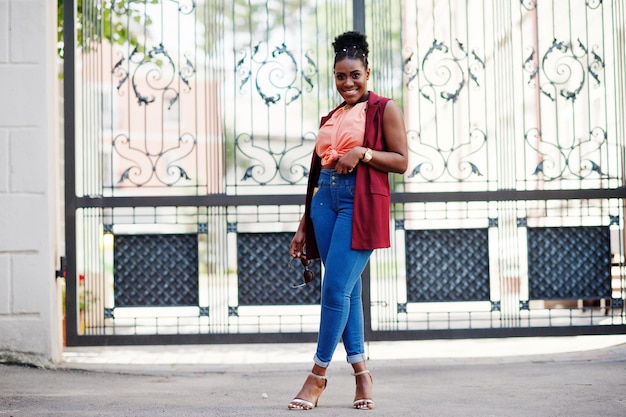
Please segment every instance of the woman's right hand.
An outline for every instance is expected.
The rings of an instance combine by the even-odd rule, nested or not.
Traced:
[[[305,230],[305,219],[303,215],[298,228],[291,242],[290,247],[290,253],[291,257],[295,257],[299,258],[303,256],[305,243],[306,239]]]

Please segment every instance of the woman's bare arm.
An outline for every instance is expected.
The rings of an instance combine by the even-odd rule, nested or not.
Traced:
[[[403,115],[397,104],[392,99],[386,105],[383,117],[383,132],[387,147],[385,151],[372,150],[372,158],[367,164],[379,170],[386,172],[403,173],[407,170],[408,164],[408,149],[406,132]],[[367,148],[361,146],[357,146],[348,152],[338,160],[335,168],[339,174],[344,174],[350,172],[361,160],[366,152]]]

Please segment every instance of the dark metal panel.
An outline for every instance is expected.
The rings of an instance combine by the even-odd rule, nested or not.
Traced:
[[[198,306],[198,239],[196,234],[139,234],[137,235],[116,235],[114,239],[114,290],[116,307],[177,306]]]
[[[528,228],[529,278],[530,299],[549,300],[559,300],[611,298],[611,261],[610,232],[608,227],[562,227],[558,228]]]
[[[254,305],[319,304],[321,296],[321,267],[319,261],[313,261],[308,267],[313,273],[314,279],[309,285],[299,288],[291,288],[290,284],[299,284],[303,282],[303,266],[296,260],[288,264],[289,257],[288,250],[293,233],[237,233],[237,240],[239,305],[243,306]]]
[[[482,301],[489,300],[489,265],[487,229],[456,229],[452,230],[406,230],[407,275],[407,301],[412,302],[474,301]]]

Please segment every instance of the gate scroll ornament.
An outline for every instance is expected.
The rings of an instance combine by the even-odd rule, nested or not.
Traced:
[[[593,79],[596,87],[602,83],[601,77],[605,64],[596,46],[590,49],[579,40],[570,44],[555,38],[541,59],[541,65],[535,58],[538,52],[532,49],[524,62],[524,70],[530,74],[527,82],[531,86],[536,85],[540,70],[547,81],[538,86],[540,92],[552,102],[556,102],[559,96],[573,106],[587,81],[586,71],[589,75],[589,79]],[[603,178],[607,175],[602,171],[600,160],[600,149],[608,143],[606,130],[597,126],[590,129],[587,138],[572,142],[562,143],[556,138],[547,138],[544,133],[535,128],[529,129],[524,136],[526,143],[538,154],[540,161],[536,166],[533,175],[542,174],[544,180],[550,181],[570,176],[579,179],[584,179],[595,173]],[[595,8],[593,3],[588,1],[588,7]],[[586,69],[584,63],[587,62]]]
[[[475,129],[470,132],[469,138],[463,143],[457,145],[451,149],[445,150],[438,146],[434,146],[423,142],[419,133],[415,131],[408,131],[409,145],[409,149],[414,153],[418,155],[422,161],[414,167],[408,176],[410,178],[420,176],[429,182],[434,182],[446,173],[456,180],[460,181],[467,180],[473,175],[479,176],[483,175],[476,164],[469,160],[471,156],[477,153],[486,146],[487,138],[486,133],[479,129]],[[416,146],[414,142],[419,142]]]
[[[550,181],[566,177],[570,175],[578,179],[584,179],[595,173],[600,176],[606,177],[599,163],[591,158],[600,156],[600,149],[607,144],[607,135],[603,128],[595,127],[589,133],[589,137],[585,140],[581,140],[571,145],[561,145],[557,140],[545,139],[541,133],[535,127],[525,134],[525,140],[528,144],[541,158],[535,169],[533,175],[542,174],[545,180]]]
[[[239,89],[243,92],[250,79],[254,77],[256,91],[268,107],[279,102],[283,98],[282,93],[288,106],[302,95],[302,90],[296,86],[299,74],[306,85],[306,89],[309,93],[314,87],[312,79],[318,72],[317,66],[309,51],[304,54],[307,64],[300,69],[297,61],[294,55],[284,42],[275,48],[268,57],[266,52],[266,58],[261,57],[262,42],[258,42],[253,48],[249,57],[246,49],[240,52],[241,57],[236,64],[236,72],[241,78]],[[253,73],[253,64],[256,64],[256,74]]]
[[[270,53],[263,42],[258,42],[250,52],[242,50],[235,69],[239,79],[239,89],[243,94],[253,78],[256,92],[270,111],[272,106],[278,104],[281,100],[288,106],[301,98],[303,92],[299,85],[304,84],[306,92],[311,92],[314,87],[313,79],[319,71],[310,51],[304,53],[301,66],[292,51],[283,43],[273,49]],[[251,133],[240,133],[234,138],[237,151],[253,162],[247,167],[241,181],[253,180],[260,185],[266,185],[278,177],[292,186],[308,176],[308,166],[311,149],[316,139],[315,132],[305,132],[293,146],[285,141],[281,144],[277,142],[268,143],[266,138],[255,142],[255,136]]]
[[[553,102],[556,100],[556,93],[567,100],[575,101],[585,84],[585,67],[581,61],[586,58],[589,62],[587,67],[590,77],[595,80],[596,85],[601,84],[600,73],[606,65],[594,46],[591,51],[577,38],[577,45],[578,53],[574,52],[574,47],[569,47],[566,42],[555,39],[542,57],[541,68],[548,81],[540,85],[540,91]],[[525,70],[530,73],[528,84],[533,85],[539,72],[539,65],[534,58],[536,52],[533,48],[524,63]],[[592,59],[588,60],[590,54]]]
[[[430,102],[434,103],[433,97],[426,90],[432,90],[433,94],[439,90],[439,96],[447,101],[456,102],[462,90],[467,84],[465,71],[463,67],[463,61],[467,60],[467,76],[479,87],[478,72],[482,72],[485,68],[485,62],[474,49],[468,54],[463,43],[456,39],[456,49],[460,50],[460,55],[456,56],[453,50],[447,46],[445,42],[434,39],[432,44],[422,60],[421,69],[427,84],[419,87],[420,94]],[[409,77],[406,85],[409,90],[413,88],[413,83],[419,74],[416,66],[411,64],[415,53],[410,48],[406,48],[408,56],[404,61],[404,71]]]
[[[130,14],[132,12],[131,5],[136,3],[142,6],[146,3],[151,4],[158,4],[159,0],[112,0],[110,6],[118,15]],[[193,12],[196,8],[196,0],[168,0],[172,3],[177,4],[178,11],[182,14],[189,14]]]
[[[309,171],[308,164],[311,151],[316,139],[315,133],[311,132],[307,132],[302,136],[297,144],[289,147],[285,143],[282,148],[277,151],[270,148],[255,145],[254,141],[254,137],[249,134],[245,133],[238,135],[235,141],[235,145],[238,151],[249,159],[254,162],[246,168],[242,181],[252,179],[260,185],[266,185],[278,176],[291,185],[295,185],[304,178],[308,177]]]
[[[124,56],[115,64],[111,72],[120,78],[116,89],[122,94],[121,87],[130,79],[139,106],[148,106],[158,100],[156,94],[160,94],[163,106],[168,105],[163,111],[171,111],[180,96],[180,92],[174,87],[177,76],[185,87],[184,93],[191,90],[190,80],[195,74],[195,68],[189,57],[185,54],[185,64],[176,69],[176,64],[162,43],[152,48],[146,55],[137,47],[132,51],[128,59],[129,69],[122,67]],[[191,179],[185,169],[178,163],[193,152],[196,148],[197,140],[191,133],[182,133],[176,141],[176,145],[168,147],[163,141],[157,151],[148,150],[147,143],[142,147],[133,146],[130,135],[124,134],[117,135],[112,142],[113,148],[120,157],[130,163],[119,177],[118,184],[129,182],[136,186],[146,185],[154,179],[163,184],[169,186],[175,185],[182,179],[187,180]],[[141,92],[143,88],[151,90],[155,95],[145,95]]]
[[[421,61],[420,68],[412,62],[417,58],[412,48],[405,48],[404,72],[408,77],[406,87],[411,91],[417,82],[420,95],[429,102],[431,106],[436,106],[437,97],[452,104],[456,104],[463,89],[468,87],[468,80],[477,87],[481,87],[479,77],[484,74],[485,61],[475,49],[468,52],[467,48],[459,39],[455,39],[455,47],[449,47],[445,42],[435,39]],[[409,178],[420,177],[429,182],[435,182],[447,174],[456,181],[467,181],[473,176],[482,176],[478,162],[472,162],[470,159],[486,148],[487,136],[484,130],[476,128],[468,132],[467,138],[459,143],[454,143],[445,147],[424,139],[421,132],[408,131],[410,151],[419,157],[419,163],[413,167],[409,174]],[[423,77],[418,77],[420,70]]]
[[[151,107],[159,103],[163,112],[172,111],[180,98],[181,91],[176,88],[177,84],[183,86],[183,92],[188,93],[191,89],[191,78],[195,76],[196,69],[189,55],[184,53],[184,63],[177,64],[170,54],[163,42],[151,48],[139,42],[136,37],[131,37],[128,42],[135,47],[126,58],[123,54],[112,67],[111,74],[118,79],[116,87],[118,94],[123,95],[122,87],[129,82],[139,106]],[[115,135],[111,147],[123,161],[121,167],[123,171],[118,180],[118,184],[129,183],[137,187],[147,185],[154,181],[167,186],[175,185],[181,180],[190,180],[190,177],[180,162],[196,149],[197,140],[192,133],[181,133],[173,145],[168,145],[164,139],[153,150],[146,139],[140,140],[133,139],[130,133]],[[144,11],[137,13],[138,7],[145,7],[146,3],[132,0],[119,1],[115,0],[110,2],[110,10],[118,17],[126,16],[139,23],[143,23],[147,28],[153,20]],[[180,15],[191,15],[196,9],[196,2],[192,0],[168,0],[175,4]],[[112,25],[122,25],[112,18]],[[153,0],[148,4],[158,4]]]

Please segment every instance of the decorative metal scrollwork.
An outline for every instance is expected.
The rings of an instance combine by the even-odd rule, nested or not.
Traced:
[[[181,65],[178,74],[180,78],[187,87],[187,92],[191,90],[190,79],[195,75],[196,71],[195,67],[190,58],[188,53],[184,53],[185,61],[185,65]]]
[[[406,48],[405,53],[406,57],[403,62],[403,67],[404,73],[409,77],[406,83],[406,87],[411,91],[414,87],[414,82],[419,74],[419,70],[418,66],[414,62],[415,58],[415,54],[411,48]]]
[[[285,181],[292,185],[297,183],[308,176],[310,159],[311,152],[317,136],[312,132],[308,132],[302,136],[299,143],[293,146],[284,145],[282,149],[278,150],[274,150],[265,146],[261,146],[255,145],[255,138],[249,134],[246,133],[238,135],[235,141],[235,145],[238,151],[251,160],[252,164],[246,168],[242,181],[252,180],[256,182],[260,185],[266,185],[278,176]]]
[[[537,0],[520,0],[521,6],[528,10],[532,10],[536,9],[537,5]]]
[[[131,4],[136,3],[140,4],[141,6],[145,6],[145,3],[157,4],[159,0],[111,0],[111,8],[115,13],[119,15],[123,15],[129,13],[131,6]],[[169,1],[178,5],[178,11],[183,14],[191,14],[195,10],[196,6],[196,0],[169,0]]]
[[[529,146],[539,154],[541,160],[537,165],[532,175],[542,174],[544,179],[549,181],[565,177],[569,173],[578,179],[586,178],[595,173],[600,176],[606,176],[598,160],[600,156],[600,150],[602,146],[607,144],[607,135],[605,130],[599,127],[596,127],[591,130],[587,139],[570,146],[564,146],[555,141],[546,140],[537,129],[531,129],[525,135],[525,139]]]
[[[460,93],[465,86],[468,78],[474,82],[479,87],[478,73],[486,68],[484,61],[474,49],[467,53],[464,44],[457,39],[455,48],[449,48],[444,42],[440,42],[435,39],[423,59],[421,65],[421,72],[426,84],[420,86],[419,90],[422,96],[432,103],[434,103],[433,95],[437,94],[446,101],[456,102]],[[405,48],[404,73],[409,77],[406,84],[409,89],[413,88],[413,83],[417,80],[418,72],[417,66],[413,63],[415,55],[411,48]],[[466,65],[461,64],[467,60]],[[456,55],[453,49],[457,50]]]
[[[193,0],[169,0],[172,2],[178,4],[178,11],[183,14],[190,14],[195,10],[196,6],[196,2]]]
[[[536,51],[531,48],[529,53],[523,64],[524,69],[530,74],[528,81],[528,85],[534,85],[537,76],[539,71],[539,67],[535,61],[535,57]]]
[[[147,54],[142,53],[138,47],[134,48],[128,59],[133,66],[133,70],[122,67],[125,58],[121,57],[115,64],[111,72],[119,78],[117,88],[121,95],[121,88],[130,76],[131,84],[139,105],[147,105],[156,101],[157,96],[153,94],[144,94],[142,90],[148,89],[155,93],[159,91],[162,99],[168,103],[168,111],[178,101],[180,92],[173,87],[177,75],[186,87],[186,92],[191,90],[190,80],[195,74],[196,70],[188,55],[185,53],[185,62],[177,72],[174,61],[162,43],[152,48]]]
[[[137,0],[112,0],[111,3],[111,9],[118,15],[124,15],[130,12],[131,6],[131,4],[135,3],[139,3],[138,2]]]
[[[585,81],[585,67],[582,60],[590,61],[586,69],[598,86],[601,82],[601,73],[605,66],[604,61],[598,51],[599,48],[594,46],[591,51],[583,44],[581,40],[577,39],[576,48],[568,46],[565,42],[554,39],[552,43],[543,56],[541,62],[541,69],[548,81],[540,86],[541,92],[552,101],[556,100],[557,95],[574,102],[583,88]],[[528,83],[532,85],[535,81],[540,69],[535,59],[536,50],[532,49],[524,62],[524,69],[530,73]],[[587,58],[590,53],[592,59]]]
[[[599,76],[599,72],[604,70],[605,65],[603,60],[600,55],[596,52],[597,47],[593,47],[591,52],[593,59],[588,65],[588,70],[592,78],[596,81],[598,86],[601,82]]]
[[[447,173],[453,178],[459,181],[463,181],[469,179],[472,175],[479,176],[483,176],[476,163],[470,160],[471,156],[476,154],[486,146],[487,137],[485,133],[479,129],[475,129],[470,132],[469,137],[467,141],[448,150],[441,149],[441,148],[424,143],[418,133],[414,131],[408,132],[410,150],[418,156],[420,162],[415,166],[409,175],[409,179],[419,176],[430,182],[434,182]]]
[[[602,4],[603,0],[586,0],[586,5],[591,9],[596,9]]]
[[[117,89],[119,93],[123,94],[121,88],[130,77],[132,83],[132,87],[139,105],[147,105],[156,101],[157,97],[155,94],[146,94],[142,92],[147,87],[160,94],[164,100],[168,100],[168,111],[179,100],[179,92],[173,86],[177,75],[186,87],[187,91],[191,90],[190,79],[195,75],[196,69],[188,54],[184,54],[185,61],[177,71],[176,64],[162,42],[148,50],[147,46],[130,42],[135,47],[127,58],[123,56],[114,64],[111,73],[118,77]],[[139,15],[132,14],[136,8],[132,5],[136,3],[145,8],[146,3],[157,4],[159,0],[124,0],[120,1],[112,0],[110,6],[112,11],[119,16],[127,15],[134,20],[143,19],[145,25],[152,23],[151,17],[144,12]],[[188,15],[194,12],[196,8],[196,0],[168,0],[177,5],[178,13]],[[122,65],[128,59],[128,68]],[[124,30],[131,31],[130,27]]]
[[[559,90],[559,94],[563,97],[574,101],[584,85],[585,77],[583,66],[576,58],[574,54],[568,55],[568,46],[563,42],[558,41],[554,39],[552,44],[545,54],[542,60],[542,69],[555,90],[557,85],[565,86]],[[546,89],[544,83],[541,87],[542,93],[554,101],[555,97]]]
[[[302,91],[298,86],[298,75],[303,79],[307,91],[313,91],[313,76],[318,73],[318,68],[309,51],[304,56],[306,64],[299,68],[299,64],[292,51],[283,43],[275,48],[271,53],[262,53],[264,42],[258,42],[249,54],[245,49],[240,51],[240,57],[236,65],[236,72],[240,78],[239,89],[243,92],[252,78],[254,78],[255,89],[267,106],[275,104],[284,99],[287,105],[300,98]]]
[[[191,179],[179,162],[189,155],[196,147],[196,140],[193,135],[186,133],[177,139],[177,145],[166,150],[162,143],[159,152],[148,151],[146,145],[142,148],[132,146],[130,137],[124,134],[118,135],[112,142],[114,151],[124,160],[128,161],[128,166],[123,172],[118,181],[119,184],[127,182],[137,186],[147,185],[154,179],[165,185],[170,186],[174,185],[182,179],[187,180]]]
[[[527,10],[533,10],[537,9],[537,0],[520,0],[521,5]],[[602,4],[603,0],[586,0],[586,6],[590,8],[591,9],[596,9]]]
[[[128,81],[139,106],[158,105],[158,110],[171,110],[180,98],[181,91],[187,93],[191,90],[191,82],[197,72],[191,55],[187,53],[183,54],[183,62],[176,62],[163,42],[151,48],[145,45],[129,42],[135,46],[128,56],[120,54],[111,71],[117,81],[116,87],[119,94],[123,95],[127,89],[122,89]],[[182,160],[188,156],[196,149],[197,139],[192,133],[182,133],[170,140],[164,138],[160,142],[134,138],[128,133],[117,134],[112,141],[112,148],[119,158],[116,162],[122,172],[118,179],[118,184],[131,184],[137,186],[146,186],[156,182],[168,186],[173,186],[181,181],[191,179]],[[148,4],[157,4],[159,0],[125,1],[111,1],[111,10],[119,16],[133,16],[138,6],[144,7]],[[189,15],[196,10],[196,0],[168,0],[175,4],[179,14]],[[147,13],[141,14],[144,24],[150,24],[152,20]]]

